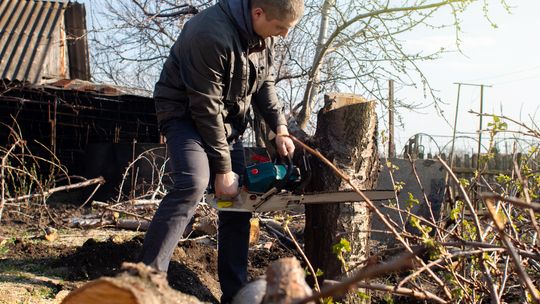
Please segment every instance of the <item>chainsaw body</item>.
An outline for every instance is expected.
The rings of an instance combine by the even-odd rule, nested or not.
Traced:
[[[248,192],[261,194],[266,192],[272,188],[277,187],[291,191],[295,190],[296,187],[301,184],[301,173],[298,167],[291,164],[276,164],[272,162],[262,162],[264,163],[259,163],[246,167],[244,175],[244,184]]]
[[[216,198],[213,193],[208,194],[206,199],[209,204],[218,210],[227,211],[252,212],[256,211],[261,212],[283,210],[292,210],[301,211],[304,204],[313,204],[355,202],[365,201],[363,197],[353,191],[345,191],[321,193],[305,193],[304,189],[311,177],[311,172],[308,159],[304,156],[301,161],[301,166],[295,166],[290,158],[286,159],[284,163],[275,163],[270,160],[263,149],[259,149],[245,159],[251,160],[251,164],[246,166],[244,174],[241,179],[243,184],[240,193],[232,199],[224,199]],[[394,190],[383,191],[371,190],[364,192],[368,199],[375,200],[390,199],[394,197]]]

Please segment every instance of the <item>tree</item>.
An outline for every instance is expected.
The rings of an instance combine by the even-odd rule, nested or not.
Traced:
[[[331,94],[325,96],[325,107],[318,113],[317,128],[313,141],[319,150],[337,167],[348,176],[353,177],[354,185],[360,189],[373,189],[376,185],[379,168],[379,160],[377,148],[377,116],[375,112],[375,102],[369,102],[360,97],[347,94]],[[347,203],[343,204],[330,204],[306,206],[305,250],[314,268],[323,270],[323,279],[339,279],[344,275],[349,275],[348,271],[353,268],[358,268],[369,257],[369,246],[371,223],[371,213],[366,203]],[[314,191],[330,191],[349,190],[351,186],[347,182],[337,175],[327,166],[314,160],[312,167],[313,172],[317,172],[317,178],[313,178],[311,186]]]
[[[304,16],[286,40],[280,41],[275,55],[277,70],[277,81],[280,96],[286,103],[288,112],[295,116],[302,128],[313,131],[313,115],[321,106],[322,97],[326,92],[345,91],[381,101],[385,100],[387,79],[394,79],[397,85],[422,87],[426,93],[432,96],[436,107],[438,102],[421,70],[417,66],[418,62],[435,59],[448,50],[442,49],[433,53],[408,51],[407,41],[402,40],[403,35],[428,27],[435,31],[445,28],[454,28],[458,50],[462,14],[474,4],[482,5],[484,17],[490,22],[487,15],[489,4],[494,2],[507,8],[506,0],[404,0],[399,3],[383,0],[352,1],[342,0],[306,0],[306,10]],[[103,11],[94,11],[93,28],[90,32],[93,73],[96,80],[143,88],[151,90],[170,48],[187,20],[195,13],[216,2],[168,0],[128,0],[109,2],[102,1]],[[396,110],[403,107],[412,108],[420,105],[406,100],[396,100]]]
[[[96,6],[91,7],[91,27],[89,33],[92,73],[94,80],[100,82],[111,82],[118,85],[152,90],[164,62],[168,55],[170,48],[179,34],[185,22],[194,14],[208,6],[210,3],[196,0],[187,5],[186,1],[164,0],[143,1],[137,0],[109,1],[96,0]]]

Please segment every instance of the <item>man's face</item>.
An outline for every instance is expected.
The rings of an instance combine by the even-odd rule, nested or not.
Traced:
[[[262,8],[255,8],[251,10],[253,29],[258,35],[264,39],[273,36],[280,36],[285,38],[291,28],[295,26],[298,20],[290,20],[286,18],[283,20],[275,19],[271,20]]]

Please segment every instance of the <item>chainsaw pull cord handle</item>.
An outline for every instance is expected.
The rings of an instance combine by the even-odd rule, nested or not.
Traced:
[[[289,155],[287,155],[286,160],[286,173],[282,180],[280,181],[273,187],[262,195],[261,194],[260,200],[254,207],[255,211],[266,202],[268,198],[272,196],[274,194],[282,190],[286,185],[294,169],[292,157]]]

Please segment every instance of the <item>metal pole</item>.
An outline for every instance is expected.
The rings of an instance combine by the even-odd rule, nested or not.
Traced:
[[[458,115],[459,105],[460,95],[461,83],[458,83],[458,89],[456,107],[454,125],[453,130],[452,143],[450,152],[449,156],[450,160],[450,168],[453,168],[454,158],[454,152],[456,135],[457,127]]]
[[[481,88],[480,97],[480,107],[479,126],[478,144],[477,155],[477,164],[476,169],[477,173],[479,171],[480,163],[481,143],[482,137],[483,117],[483,98],[484,84],[479,87]]]
[[[395,156],[394,130],[394,82],[393,80],[389,80],[389,95],[388,99],[389,119],[389,135],[388,158],[394,158]]]
[[[452,146],[450,154],[451,159],[450,163],[450,167],[452,168],[454,157],[454,153],[455,135],[457,131],[457,118],[458,116],[457,111],[459,103],[460,91],[461,85],[468,86],[481,86],[481,93],[480,114],[484,113],[483,112],[483,91],[484,87],[491,87],[491,85],[478,84],[466,83],[458,82],[458,89],[458,101],[456,105],[456,114],[453,133],[454,133],[452,142]],[[481,148],[481,144],[482,122],[482,115],[480,115],[480,123],[479,121],[480,127],[479,131],[478,150],[478,155],[477,159],[476,170],[479,171],[479,163]],[[476,202],[476,191],[473,196],[473,201]],[[452,193],[449,194],[453,197]],[[448,180],[448,174],[446,180]],[[477,188],[478,190],[478,183]]]

